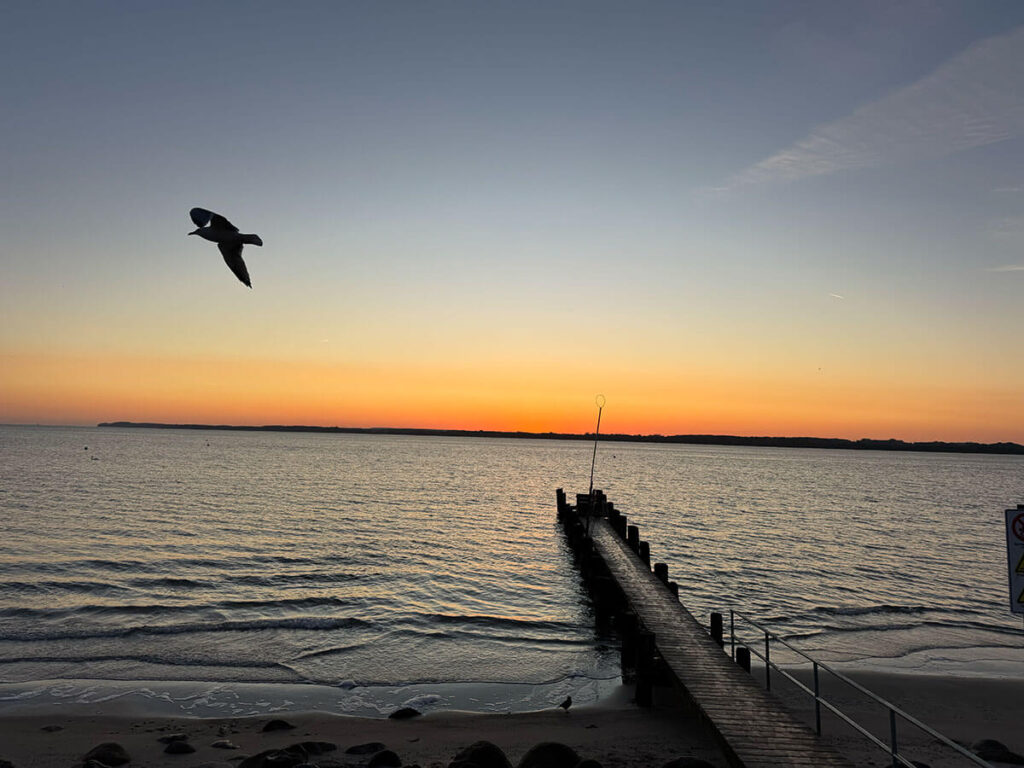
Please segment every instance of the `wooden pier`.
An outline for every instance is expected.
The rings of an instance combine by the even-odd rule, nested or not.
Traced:
[[[561,488],[557,492],[558,514],[592,594],[598,616],[613,620],[622,638],[624,675],[635,676],[637,704],[650,706],[656,681],[666,681],[674,686],[715,735],[732,766],[751,768],[790,766],[802,768],[852,768],[853,764],[819,739],[812,730],[794,718],[736,662],[722,650],[720,624],[715,639],[678,600],[678,586],[669,580],[667,564],[655,563],[652,572],[649,546],[639,538],[639,530],[630,524],[599,491],[577,496],[577,505],[569,505]]]

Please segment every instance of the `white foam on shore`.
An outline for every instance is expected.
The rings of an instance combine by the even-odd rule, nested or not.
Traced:
[[[358,686],[350,684],[336,687],[310,684],[219,683],[167,681],[55,680],[0,684],[0,715],[75,714],[186,717],[244,717],[291,711],[317,711],[358,717],[383,718],[401,707],[412,707],[424,713],[436,711],[460,711],[490,713],[526,712],[553,708],[568,694],[579,705],[598,704],[614,698],[622,683],[619,677],[604,679],[572,677],[546,684],[468,683],[422,684],[402,686]]]

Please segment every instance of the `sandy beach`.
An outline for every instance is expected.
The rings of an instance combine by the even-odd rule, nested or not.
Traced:
[[[378,741],[399,756],[402,765],[447,766],[461,750],[482,739],[498,745],[515,766],[536,743],[556,741],[574,748],[581,759],[597,759],[604,768],[660,765],[680,757],[698,758],[719,767],[726,764],[713,740],[697,719],[672,706],[643,711],[622,698],[601,705],[515,714],[480,714],[460,712],[437,712],[407,720],[357,718],[318,713],[282,713],[278,716],[297,726],[291,730],[264,733],[260,730],[272,718],[218,719],[133,717],[125,714],[8,716],[0,720],[0,730],[4,735],[0,759],[8,760],[17,768],[66,768],[82,761],[83,754],[101,742],[118,742],[131,756],[131,764],[157,768],[180,768],[212,763],[226,768],[236,765],[239,757],[310,740],[333,742],[339,749],[310,759],[318,765],[366,765],[372,754],[354,755],[344,752],[354,746]],[[196,752],[183,755],[166,754],[159,738],[178,733],[185,734]],[[229,739],[240,748],[235,752],[209,746],[220,739]]]
[[[498,745],[514,766],[539,742],[558,742],[572,747],[581,759],[594,759],[607,768],[658,767],[678,758],[695,758],[719,767],[727,764],[712,736],[696,717],[667,700],[652,709],[638,709],[630,700],[630,689],[624,687],[614,696],[596,705],[514,714],[483,714],[441,711],[408,720],[357,718],[314,712],[288,712],[278,714],[296,728],[266,733],[261,730],[272,717],[228,718],[157,717],[100,709],[88,714],[80,710],[3,716],[0,729],[4,736],[0,760],[9,760],[17,768],[67,768],[79,763],[90,749],[103,742],[119,742],[131,756],[131,764],[156,768],[191,768],[211,764],[225,768],[238,764],[241,757],[306,741],[327,741],[339,749],[309,758],[319,767],[367,765],[373,754],[346,754],[348,748],[376,741],[395,753],[403,766],[446,767],[462,749],[482,739]],[[1010,679],[885,674],[852,673],[856,680],[952,739],[968,744],[994,738],[1015,751],[1024,751],[1020,728],[1024,682]],[[824,719],[824,738],[858,765],[887,765],[887,755],[828,715]],[[888,733],[887,712],[861,696],[843,692],[831,684],[825,691],[842,709],[884,739]],[[964,760],[913,729],[900,727],[901,750],[933,767],[964,764]],[[813,725],[813,704],[809,699],[797,698],[777,681],[774,689],[798,716]],[[160,738],[183,733],[196,752],[188,754],[167,754]],[[239,749],[227,750],[211,746],[220,739],[228,739]]]
[[[1013,678],[903,674],[874,671],[870,672],[844,672],[853,680],[953,741],[969,746],[983,739],[995,739],[1016,753],[1024,754],[1024,680]],[[821,673],[821,694],[884,742],[889,740],[888,710],[854,689]],[[889,765],[888,755],[829,712],[822,710],[822,738],[859,765]],[[933,767],[968,764],[966,760],[910,724],[897,720],[899,752]],[[772,691],[800,720],[814,727],[814,700],[775,674]],[[810,674],[802,670],[797,677],[810,686]],[[763,669],[754,673],[763,681]]]

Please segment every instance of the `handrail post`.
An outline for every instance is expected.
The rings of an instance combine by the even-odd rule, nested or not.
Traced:
[[[766,689],[770,691],[771,690],[770,663],[770,654],[769,633],[765,631],[764,643],[765,649],[765,677]]]
[[[897,752],[896,712],[890,706],[889,712],[891,739],[891,755],[893,768],[899,768],[899,762]]]
[[[730,652],[731,658],[735,661],[736,656],[735,651],[735,633],[734,612],[732,608],[730,608]]]
[[[819,737],[822,734],[821,723],[821,715],[820,696],[818,663],[814,660],[813,665],[813,677],[815,704],[815,712],[816,732]]]

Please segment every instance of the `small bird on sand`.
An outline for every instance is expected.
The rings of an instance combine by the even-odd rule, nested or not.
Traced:
[[[254,234],[243,234],[224,217],[208,210],[196,207],[191,209],[190,216],[198,228],[188,235],[197,235],[206,240],[217,243],[227,265],[240,281],[248,287],[252,287],[246,266],[241,256],[243,244],[262,246],[263,242],[259,236]]]
[[[558,706],[563,708],[567,713],[572,704],[572,699],[571,695],[566,697],[566,699]]]

